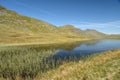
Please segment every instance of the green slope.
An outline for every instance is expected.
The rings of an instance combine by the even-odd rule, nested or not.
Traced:
[[[105,34],[92,29],[88,29],[83,32],[87,35],[88,35],[92,37],[99,38],[103,38],[107,36],[109,36]]]
[[[0,43],[24,43],[28,42],[26,43],[33,42],[44,42],[42,41],[47,42],[45,41],[51,42],[49,41],[53,42],[51,40],[55,41],[59,40],[58,41],[64,40],[62,41],[74,40],[78,40],[87,39],[96,38],[100,35],[104,33],[93,32],[93,33],[97,35],[97,37],[95,36],[92,35],[94,34],[88,34],[91,32],[84,31],[74,27],[75,26],[70,25],[66,25],[64,26],[58,27],[52,24],[48,23],[44,21],[29,17],[21,15],[13,11],[7,9],[1,6],[0,7]]]
[[[48,23],[41,20],[39,20],[32,18],[24,16],[21,15],[14,12],[15,11],[7,10],[7,9],[0,6],[0,24],[7,26],[6,28],[8,28],[12,29],[16,31],[16,30],[26,32],[26,31],[31,32],[45,32],[50,31],[48,32],[53,32],[54,28],[55,29],[57,28],[53,25]]]
[[[115,39],[120,39],[120,34],[116,34],[112,35],[109,35],[108,38]]]
[[[74,33],[77,35],[80,35],[84,37],[93,38],[106,38],[104,37],[109,36],[105,34],[92,29],[82,30],[78,28],[73,27],[75,26],[69,25],[63,25],[65,26],[61,26],[60,29],[61,29],[65,32],[69,32]]]

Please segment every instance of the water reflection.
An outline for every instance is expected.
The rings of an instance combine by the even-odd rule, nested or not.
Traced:
[[[67,45],[69,46],[65,45],[66,47],[62,46],[64,47],[60,47],[56,50],[58,50],[57,54],[56,54],[53,56],[51,57],[54,58],[56,61],[58,58],[58,61],[61,57],[61,60],[65,61],[64,60],[64,59],[68,59],[72,57],[78,58],[79,59],[84,56],[90,55],[94,53],[97,53],[102,52],[108,50],[120,48],[120,40],[96,40],[92,41],[93,40],[89,41],[86,41],[73,43],[75,44],[73,45],[74,44],[70,45],[71,44]],[[69,48],[66,48],[67,46]]]

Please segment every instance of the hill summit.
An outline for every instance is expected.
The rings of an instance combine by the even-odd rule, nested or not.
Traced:
[[[92,37],[97,38],[99,36],[103,37],[104,35],[105,34],[96,31],[90,30],[88,30],[84,31],[78,28],[76,28],[72,25],[66,24],[68,25],[61,26],[59,27],[44,21],[29,17],[21,15],[11,10],[9,10],[0,5],[0,37],[1,35],[0,39],[0,43],[16,43],[33,42],[40,42],[47,41],[52,39],[53,41],[56,40],[54,41],[60,40],[58,41],[63,40],[67,40],[65,41],[69,40],[78,39],[76,40],[88,38],[94,38]]]

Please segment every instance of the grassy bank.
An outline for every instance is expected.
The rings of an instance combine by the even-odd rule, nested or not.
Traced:
[[[38,47],[30,46],[29,47],[25,46],[22,47],[18,46],[9,46],[11,47],[7,46],[9,47],[0,47],[0,80],[31,80],[35,79],[37,75],[40,75],[47,72],[47,71],[57,68],[65,62],[75,61],[76,60],[77,62],[77,58],[73,56],[69,57],[69,59],[66,58],[66,57],[62,59],[60,58],[59,58],[56,60],[55,61],[54,54],[55,56],[58,50],[57,51],[54,47],[54,49],[50,49],[46,48],[42,49]],[[54,46],[57,47],[59,46]]]
[[[47,72],[47,73],[40,75],[37,76],[35,80],[120,80],[120,49],[118,50],[113,50],[105,52],[101,54],[98,54],[91,56],[84,60],[80,61],[76,63],[77,62],[73,62],[67,63],[63,65],[58,68]]]
[[[56,54],[58,52],[55,50],[49,50],[47,49],[41,50],[30,47],[27,48],[23,47],[2,47],[4,48],[0,48],[0,80],[119,80],[120,78],[120,49],[116,50],[112,50],[99,54],[95,54],[82,59],[83,60],[77,61],[73,60],[72,62],[70,61],[66,61],[62,62],[62,60],[58,60],[57,63],[53,58],[52,60],[52,56]],[[73,59],[72,57],[71,59]]]
[[[0,46],[22,46],[26,45],[24,46],[29,45],[48,45],[55,44],[59,44],[72,43],[79,41],[84,41],[91,40],[93,39],[68,39],[62,40],[64,39],[59,40],[61,39],[58,40],[54,39],[56,40],[51,40],[43,41],[45,40],[37,42],[36,41],[28,42],[14,43],[0,43]]]

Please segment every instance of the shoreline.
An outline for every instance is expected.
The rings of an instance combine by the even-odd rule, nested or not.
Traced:
[[[12,43],[8,44],[10,43],[6,44],[0,44],[0,47],[4,47],[17,46],[23,46],[36,45],[46,45],[59,44],[71,43],[76,42],[86,41],[93,40],[99,40],[97,39],[82,39],[80,40],[76,40],[64,41],[60,40],[62,41],[58,41],[52,42],[53,41],[47,42],[33,42],[29,43],[31,42],[27,43],[16,43],[10,44]]]
[[[102,39],[73,39],[73,40],[69,39],[68,40],[61,40],[59,41],[59,40],[56,40],[56,41],[49,41],[49,40],[48,41],[42,41],[41,42],[39,41],[39,42],[29,42],[27,43],[27,42],[23,42],[23,43],[0,43],[0,47],[10,47],[10,46],[30,46],[30,45],[54,45],[54,44],[65,44],[65,43],[74,43],[74,42],[90,41],[90,40],[104,40],[104,39],[111,39],[111,38],[102,38]],[[117,39],[117,40],[120,40],[120,39]],[[112,39],[114,39],[112,38]]]
[[[95,80],[101,79],[99,80],[104,79],[106,79],[104,80],[112,78],[112,80],[116,80],[120,79],[119,75],[119,71],[118,71],[120,67],[119,68],[120,63],[119,65],[120,58],[119,60],[120,56],[120,48],[118,49],[110,50],[103,52],[100,54],[96,54],[92,55],[87,58],[76,63],[77,62],[72,62],[66,63],[55,69],[54,69],[42,74],[41,76],[40,74],[34,79],[37,80],[59,80],[57,79],[62,80],[70,80],[68,79],[72,80],[76,79],[77,80],[83,80],[85,78],[86,80],[90,80],[97,79]],[[112,72],[111,70],[112,68]],[[89,75],[90,74],[92,75]]]

